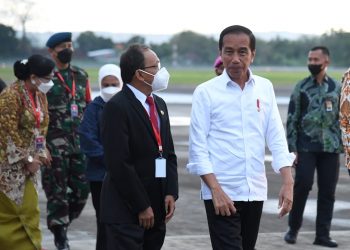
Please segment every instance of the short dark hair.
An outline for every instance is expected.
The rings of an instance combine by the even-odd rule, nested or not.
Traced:
[[[330,56],[330,54],[329,49],[325,46],[316,46],[310,49],[310,51],[312,51],[321,50],[324,55],[329,56]]]
[[[49,75],[52,71],[54,69],[55,65],[53,61],[43,56],[36,54],[34,54],[27,59],[19,60],[15,62],[13,67],[15,76],[20,80],[25,80],[29,78],[31,74],[33,74],[39,77],[41,77]]]
[[[239,25],[234,25],[226,28],[221,32],[219,40],[219,50],[222,50],[223,43],[223,39],[225,35],[230,34],[245,34],[249,36],[250,42],[249,46],[252,51],[254,51],[256,47],[256,40],[254,35],[251,30],[243,26]]]
[[[137,69],[143,69],[145,66],[145,62],[144,51],[148,50],[150,48],[147,46],[142,44],[134,43],[136,44],[131,44],[127,49],[121,56],[120,60],[121,76],[124,83],[130,83]]]

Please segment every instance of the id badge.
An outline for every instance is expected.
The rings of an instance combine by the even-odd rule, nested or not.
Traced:
[[[45,148],[45,137],[40,135],[39,135],[35,137],[35,146],[36,150],[44,150]]]
[[[78,105],[74,103],[72,104],[71,105],[71,117],[74,118],[78,117]]]
[[[325,100],[326,110],[327,111],[329,112],[332,111],[332,102],[328,100],[326,102]]]
[[[166,159],[164,158],[157,158],[155,161],[155,177],[158,178],[166,178]]]

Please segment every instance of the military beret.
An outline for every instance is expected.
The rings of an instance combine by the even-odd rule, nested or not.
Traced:
[[[72,33],[70,32],[59,32],[61,33],[57,33],[53,34],[48,40],[47,39],[46,46],[52,49],[56,47],[58,45],[63,42],[68,42],[72,41]]]

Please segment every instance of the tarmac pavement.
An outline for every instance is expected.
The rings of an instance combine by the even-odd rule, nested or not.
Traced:
[[[209,236],[204,206],[199,197],[199,177],[188,174],[185,168],[188,157],[188,126],[180,124],[172,128],[176,152],[178,156],[178,164],[180,197],[176,204],[176,209],[174,217],[167,225],[167,234],[163,249],[168,250],[206,250],[212,249]],[[314,237],[317,191],[316,183],[311,193],[305,210],[303,226],[298,236],[297,244],[293,245],[286,244],[283,239],[284,234],[287,228],[287,216],[279,220],[277,211],[278,194],[281,182],[280,177],[274,173],[268,160],[266,166],[266,172],[269,184],[268,201],[265,201],[256,250],[292,250],[301,249],[305,250],[326,249],[320,246],[313,245]],[[345,167],[341,165],[339,180],[336,195],[336,200],[331,233],[331,237],[337,241],[339,245],[338,249],[350,250],[350,178]],[[95,250],[95,232],[96,228],[95,213],[90,198],[80,217],[71,224],[68,234],[71,250]],[[44,192],[40,189],[39,198],[41,213],[41,223],[43,234],[43,249],[54,250],[53,237],[46,227],[46,200]],[[191,105],[168,104],[170,116],[183,117],[189,117]],[[193,92],[193,87],[184,86],[168,89],[170,93],[180,92],[189,94]],[[290,96],[291,87],[282,87],[276,90],[276,96]],[[287,109],[286,105],[280,105],[280,111],[283,121],[285,122]],[[343,163],[343,155],[340,156]]]

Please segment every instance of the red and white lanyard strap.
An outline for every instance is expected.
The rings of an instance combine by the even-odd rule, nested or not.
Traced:
[[[60,72],[55,72],[56,75],[62,84],[65,88],[72,96],[73,100],[75,100],[76,88],[73,72],[72,75],[72,89],[70,89],[68,85],[65,81],[63,77]]]
[[[25,85],[25,87],[26,93],[29,99],[31,107],[32,107],[35,118],[36,123],[35,126],[39,131],[40,127],[40,124],[41,110],[38,99],[38,97],[36,94],[36,99],[34,102],[34,98],[33,96],[27,88]]]
[[[158,125],[156,128],[156,124],[153,124],[157,121],[152,121],[152,120],[146,109],[145,110],[145,111],[149,118],[150,122],[152,126],[152,129],[158,145],[158,147],[159,153],[161,158],[162,156],[163,151],[161,138],[160,134],[160,131],[158,129]]]
[[[158,148],[160,156],[161,158],[162,156],[163,151],[161,138],[160,133],[155,127],[156,126],[152,123],[151,119],[150,119],[152,127],[156,140],[157,140]]]

